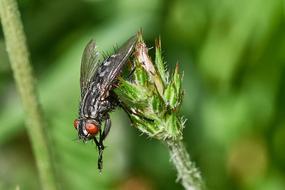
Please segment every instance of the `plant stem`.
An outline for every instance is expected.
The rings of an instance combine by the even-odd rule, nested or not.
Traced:
[[[176,180],[181,180],[182,185],[183,185],[186,190],[199,190],[203,189],[203,184],[202,179],[200,173],[197,168],[196,168],[194,163],[191,162],[189,154],[188,154],[184,145],[182,141],[178,140],[179,141],[167,140],[166,143],[168,147],[170,152],[171,160],[175,166],[178,174],[178,179]]]
[[[23,30],[23,26],[21,21],[17,3],[15,0],[0,0],[0,13],[7,50],[17,87],[20,94],[25,114],[27,131],[31,142],[41,182],[42,188],[46,190],[55,190],[56,188],[54,167],[52,167],[51,156],[48,144],[48,139],[44,127],[44,123],[45,123],[37,97],[32,69],[29,57],[29,53],[26,42],[26,38]]]

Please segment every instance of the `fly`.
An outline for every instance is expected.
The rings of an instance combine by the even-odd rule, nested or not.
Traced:
[[[78,137],[84,141],[94,140],[99,152],[98,161],[98,168],[101,172],[103,164],[102,157],[104,146],[103,142],[110,130],[111,124],[109,113],[111,111],[119,105],[119,101],[113,91],[116,86],[120,75],[124,66],[132,53],[137,40],[136,36],[133,36],[113,54],[104,59],[102,62],[94,40],[90,41],[85,48],[82,58],[81,63],[80,79],[81,97],[79,108],[79,117],[74,120],[74,126],[78,133]]]

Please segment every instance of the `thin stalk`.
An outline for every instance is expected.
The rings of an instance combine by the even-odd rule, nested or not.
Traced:
[[[169,149],[171,160],[175,167],[177,171],[178,175],[177,180],[181,180],[182,185],[183,185],[186,190],[199,190],[203,189],[203,185],[202,178],[199,171],[193,162],[191,162],[190,157],[182,141],[178,140],[178,141],[167,140],[166,143]]]
[[[51,156],[48,144],[48,139],[45,130],[43,115],[39,104],[35,87],[35,83],[29,57],[29,53],[26,42],[26,38],[24,32],[17,3],[15,0],[0,0],[0,14],[7,50],[14,76],[22,102],[25,113],[26,123],[26,127],[32,145],[33,151],[35,157],[41,183],[43,189],[48,190],[56,190],[55,175],[51,160]]]

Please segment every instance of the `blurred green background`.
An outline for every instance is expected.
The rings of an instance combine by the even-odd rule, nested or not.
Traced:
[[[126,115],[122,110],[117,110],[111,114],[113,127],[106,141],[103,173],[100,175],[97,169],[97,152],[94,143],[84,144],[75,140],[77,135],[73,127],[73,120],[77,117],[79,100],[79,72],[81,55],[86,44],[92,37],[96,40],[101,50],[112,51],[113,46],[121,43],[142,28],[146,42],[152,47],[155,38],[160,35],[165,59],[172,70],[177,60],[184,73],[184,83],[185,95],[182,112],[188,120],[184,133],[184,140],[193,160],[200,169],[208,188],[222,190],[234,189],[257,190],[285,190],[285,30],[285,1],[279,0],[218,0],[175,0],[171,1],[155,0],[73,0],[20,0],[19,4],[31,53],[31,57],[36,77],[41,103],[45,113],[57,174],[57,181],[61,189],[75,190],[80,189],[118,189],[122,190],[133,189],[143,190],[158,189],[182,189],[181,185],[175,182],[176,176],[174,168],[169,161],[167,148],[159,142],[148,138],[132,128]],[[30,144],[24,125],[24,115],[14,82],[5,47],[2,30],[0,37],[0,189],[39,189],[40,185]]]

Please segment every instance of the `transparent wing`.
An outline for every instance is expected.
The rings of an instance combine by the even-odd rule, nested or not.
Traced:
[[[96,44],[94,40],[91,40],[86,46],[83,53],[81,63],[80,79],[81,95],[83,97],[89,84],[90,84],[92,77],[95,73],[97,69],[100,64],[100,55],[97,49],[97,48]]]
[[[115,79],[122,69],[122,68],[132,53],[135,45],[137,41],[137,37],[135,36],[133,36],[127,40],[114,54],[110,56],[108,61],[110,61],[113,68],[105,77],[105,79],[103,83],[103,86],[107,86]]]

